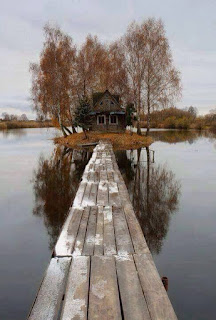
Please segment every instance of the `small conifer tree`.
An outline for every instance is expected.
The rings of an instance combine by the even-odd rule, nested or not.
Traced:
[[[88,99],[86,98],[88,97],[83,97],[79,102],[79,104],[75,112],[75,126],[78,126],[82,128],[86,139],[88,138],[87,133],[91,125],[91,107]]]
[[[130,126],[130,131],[132,136],[132,127],[134,118],[134,114],[135,110],[134,105],[131,103],[127,105],[126,110],[126,125],[129,126]]]

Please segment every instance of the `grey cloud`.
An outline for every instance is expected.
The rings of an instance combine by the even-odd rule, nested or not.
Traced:
[[[174,56],[175,65],[182,72],[183,88],[183,99],[178,105],[182,107],[190,105],[196,105],[202,113],[212,108],[216,102],[215,80],[216,60],[216,44],[215,40],[216,26],[216,0],[184,0],[180,1],[166,0],[153,0],[149,2],[141,0],[66,0],[62,1],[56,0],[22,0],[18,1],[8,0],[1,4],[0,17],[0,62],[0,101],[8,100],[8,104],[0,102],[0,112],[5,108],[15,108],[19,112],[25,109],[32,113],[28,103],[24,104],[20,103],[20,99],[15,100],[14,96],[25,97],[29,94],[30,83],[29,66],[29,61],[37,61],[43,42],[43,26],[47,21],[55,22],[74,38],[74,42],[81,43],[88,33],[97,34],[102,41],[118,39],[124,32],[128,24],[133,20],[139,21],[150,16],[161,17],[165,24],[167,33]]]

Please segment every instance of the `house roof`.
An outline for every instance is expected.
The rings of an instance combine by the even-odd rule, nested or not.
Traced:
[[[116,94],[112,95],[108,90],[103,91],[105,92],[97,92],[93,93],[92,97],[93,99],[93,105],[94,107],[96,103],[102,98],[104,94],[108,92],[117,102],[118,104],[120,100],[120,96],[118,95],[114,95]]]

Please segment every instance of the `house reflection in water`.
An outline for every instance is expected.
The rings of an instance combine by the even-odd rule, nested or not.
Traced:
[[[153,160],[153,153],[148,147],[132,151],[122,151],[116,152],[117,161],[129,191],[130,197],[134,207],[134,209],[139,220],[148,245],[153,254],[158,254],[161,249],[168,230],[171,216],[177,209],[180,195],[180,185],[172,171],[165,166],[157,165]]]
[[[54,247],[60,231],[76,193],[83,172],[86,164],[91,156],[91,153],[84,150],[79,151],[77,150],[57,148],[48,160],[41,156],[39,160],[37,169],[33,172],[33,181],[35,197],[35,205],[33,210],[33,214],[38,216],[43,217],[45,226],[46,226],[50,239],[50,250]]]

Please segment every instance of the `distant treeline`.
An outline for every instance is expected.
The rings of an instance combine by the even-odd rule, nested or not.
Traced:
[[[211,110],[208,114],[203,116],[199,116],[196,108],[192,106],[184,109],[180,109],[173,107],[157,111],[153,111],[151,115],[151,124],[152,128],[180,129],[199,129],[197,130],[207,129],[216,130],[216,109]],[[141,126],[146,128],[147,123],[147,119],[145,115],[142,116]]]
[[[42,122],[34,120],[22,121],[1,121],[0,119],[0,130],[14,129],[29,128],[38,128],[49,127],[53,127],[52,121],[48,120]]]
[[[13,114],[9,114],[5,112],[3,112],[1,117],[0,120],[0,130],[14,129],[25,128],[30,128],[49,127],[53,127],[53,124],[51,120],[48,120],[40,117],[35,120],[29,120],[26,115],[27,114],[21,114],[23,115],[19,116]]]

